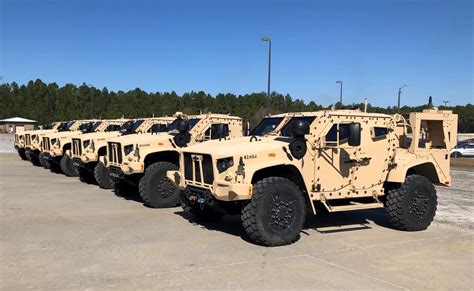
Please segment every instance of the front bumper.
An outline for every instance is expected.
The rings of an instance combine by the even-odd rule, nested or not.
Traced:
[[[63,153],[62,149],[58,148],[55,148],[48,151],[43,152],[51,157],[59,157],[63,155]]]
[[[97,162],[98,160],[98,155],[94,153],[86,152],[81,155],[72,155],[71,158],[74,159],[78,160],[82,163],[86,163]]]
[[[121,170],[124,175],[140,174],[144,174],[145,167],[144,163],[140,162],[128,162],[128,161],[121,164],[111,163],[107,164],[109,168],[117,168]]]
[[[114,182],[116,182],[122,179],[124,179],[124,174],[122,170],[120,168],[116,167],[109,167],[108,170],[109,175]]]
[[[248,200],[252,198],[253,185],[244,183],[234,183],[225,181],[215,180],[212,185],[205,185],[188,180],[179,183],[178,188],[182,189],[190,187],[197,189],[207,190],[210,191],[215,198],[222,201],[233,201]],[[167,174],[168,178],[172,179],[176,184],[176,181]],[[174,174],[174,171],[170,171],[172,172],[169,174]]]

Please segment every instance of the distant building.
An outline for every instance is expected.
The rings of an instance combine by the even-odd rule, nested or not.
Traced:
[[[0,133],[19,133],[24,131],[31,130],[35,129],[37,125],[36,121],[19,117],[15,117],[13,118],[12,118],[0,120]]]

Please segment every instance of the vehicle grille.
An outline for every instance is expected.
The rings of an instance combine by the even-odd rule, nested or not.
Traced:
[[[110,163],[121,164],[122,162],[122,151],[121,144],[119,143],[109,142],[108,145],[108,158]]]
[[[73,138],[72,141],[72,155],[77,157],[82,155],[82,151],[81,140],[76,138]]]
[[[212,184],[214,180],[213,173],[213,168],[212,159],[210,155],[205,154],[205,155],[200,154],[184,153],[184,172],[186,180],[193,181],[197,184]]]
[[[43,143],[42,148],[43,146],[43,151],[49,151],[50,149],[50,141],[48,137],[43,137]]]
[[[25,146],[30,146],[31,144],[31,139],[30,134],[26,134],[25,137]]]

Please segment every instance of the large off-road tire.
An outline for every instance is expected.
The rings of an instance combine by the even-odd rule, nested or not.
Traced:
[[[128,197],[135,197],[139,196],[137,186],[131,183],[124,179],[121,179],[117,181],[114,181],[113,186],[113,192],[114,192],[116,196],[127,198]]]
[[[18,150],[18,154],[22,160],[27,160],[27,158],[25,154],[25,150],[23,149],[18,149],[17,152]]]
[[[28,151],[26,154],[28,160],[35,166],[42,166],[40,162],[39,158],[37,154],[31,151]]]
[[[91,171],[86,168],[82,167],[77,167],[76,170],[78,174],[79,178],[80,181],[89,184],[95,184],[95,179],[94,175]]]
[[[49,168],[52,173],[63,174],[63,172],[60,165],[59,161],[56,159],[54,159],[49,161],[50,167],[51,168]]]
[[[77,169],[76,168],[73,163],[72,159],[70,159],[67,155],[63,155],[60,161],[60,166],[62,171],[66,176],[73,177],[77,177],[78,175]]]
[[[209,207],[205,206],[202,210],[198,203],[193,204],[192,206],[187,200],[183,199],[182,198],[180,203],[185,213],[191,216],[195,221],[200,222],[210,222],[219,221],[224,215],[225,214],[214,210]]]
[[[40,163],[43,167],[43,168],[48,169],[50,169],[50,163],[46,158],[45,160],[45,156],[44,153],[40,153],[39,155],[39,159]]]
[[[139,182],[139,193],[145,204],[147,206],[155,208],[161,208],[174,207],[180,204],[180,191],[173,182],[166,175],[167,171],[177,170],[178,166],[168,162],[156,162],[146,168],[145,173]]]
[[[113,182],[109,174],[107,169],[102,162],[98,162],[96,166],[94,168],[94,176],[96,181],[100,188],[107,189],[112,189],[113,187]]]
[[[290,244],[298,240],[304,223],[306,212],[306,207],[304,198],[302,192],[296,184],[287,179],[279,177],[269,177],[259,181],[253,185],[253,194],[249,203],[242,209],[241,220],[246,233],[254,241],[259,244],[267,246],[277,246]]]
[[[426,177],[418,175],[409,175],[399,187],[393,187],[387,191],[386,203],[386,207],[391,224],[397,229],[409,231],[417,231],[426,229],[430,225],[434,218],[437,207],[437,200],[436,191],[431,181]]]

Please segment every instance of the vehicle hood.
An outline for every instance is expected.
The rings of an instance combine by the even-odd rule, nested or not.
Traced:
[[[32,135],[42,135],[52,133],[54,133],[58,131],[54,129],[49,129],[47,130],[36,130],[24,132],[22,133],[23,135],[27,134]]]
[[[111,132],[95,132],[81,135],[79,138],[83,141],[88,140],[95,140],[102,139],[106,140],[117,137],[121,135],[118,131],[115,131]]]
[[[163,143],[164,141],[168,141],[172,136],[166,133],[152,134],[147,133],[145,134],[131,134],[110,139],[109,142],[113,142],[120,143],[123,145],[135,144],[142,145],[158,145],[159,143]]]
[[[55,138],[59,138],[72,137],[82,135],[82,132],[80,131],[67,131],[63,132],[59,132],[48,134],[47,133],[47,137],[51,139]]]
[[[284,146],[288,145],[290,138],[264,137],[258,137],[258,141],[254,138],[252,142],[250,142],[251,136],[246,136],[248,137],[234,138],[229,140],[221,141],[216,140],[214,141],[209,141],[193,145],[183,149],[183,152],[207,154],[217,158],[235,156],[250,155],[265,152],[272,152],[281,151]]]

